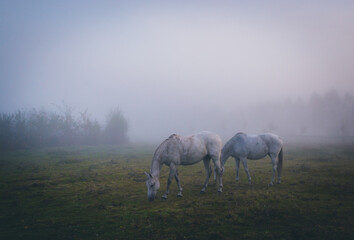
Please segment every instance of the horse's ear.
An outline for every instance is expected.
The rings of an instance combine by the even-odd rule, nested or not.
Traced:
[[[145,174],[148,178],[152,178],[152,177],[151,173],[144,172]]]

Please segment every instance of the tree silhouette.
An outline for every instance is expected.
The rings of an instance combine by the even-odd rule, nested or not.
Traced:
[[[128,137],[127,133],[128,129],[128,123],[119,108],[115,108],[111,109],[107,117],[107,120],[105,130],[105,139],[106,143],[111,144],[118,144],[125,143],[128,141]]]

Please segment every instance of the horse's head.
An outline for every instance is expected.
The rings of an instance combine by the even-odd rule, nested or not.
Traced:
[[[153,201],[155,198],[157,192],[160,187],[160,183],[158,178],[151,175],[153,174],[149,173],[146,173],[145,171],[145,173],[147,176],[146,184],[147,188],[147,193],[148,199],[149,201]]]

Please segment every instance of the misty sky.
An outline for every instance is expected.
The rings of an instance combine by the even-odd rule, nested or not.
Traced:
[[[135,140],[146,139],[157,131],[156,138],[163,138],[172,133],[190,134],[189,130],[213,129],[206,124],[199,124],[202,118],[228,111],[233,108],[270,100],[308,98],[313,92],[322,93],[334,88],[341,93],[354,93],[354,1],[174,1],[75,1],[5,1],[0,1],[0,112],[12,112],[19,109],[42,108],[48,109],[64,102],[79,111],[87,109],[93,117],[103,122],[110,108],[119,106],[130,123],[130,136]]]

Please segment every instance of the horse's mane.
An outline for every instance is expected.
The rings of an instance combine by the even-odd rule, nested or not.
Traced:
[[[237,133],[228,141],[226,143],[223,148],[224,149],[228,151],[228,149],[233,147],[234,146],[236,141],[243,141],[242,135],[243,136],[247,136],[247,134],[243,132],[239,132]]]
[[[166,140],[176,137],[178,137],[178,135],[177,134],[173,134],[169,136]]]
[[[161,150],[163,145],[167,142],[173,139],[176,139],[180,140],[180,136],[176,134],[173,134],[171,135],[160,144],[156,149],[154,153],[154,157],[155,156],[159,153],[160,153]]]
[[[247,135],[247,134],[243,132],[239,132],[235,135]]]

